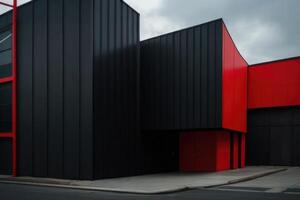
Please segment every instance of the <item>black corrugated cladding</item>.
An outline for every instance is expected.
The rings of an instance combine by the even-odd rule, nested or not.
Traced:
[[[25,176],[51,177],[73,179],[89,179],[130,175],[138,173],[137,157],[139,152],[137,143],[138,137],[138,82],[139,52],[139,15],[126,4],[120,0],[35,0],[18,8],[18,134],[18,175]],[[1,27],[7,26],[10,22],[9,13],[1,16]]]
[[[246,148],[247,158],[248,165],[272,165],[295,166],[300,166],[300,150],[299,146],[300,140],[300,107],[287,107],[285,108],[280,108],[262,109],[252,110],[248,112],[248,128]]]
[[[95,138],[95,152],[99,153],[95,155],[95,177],[100,178],[119,176],[132,175],[136,174],[139,170],[138,160],[139,150],[139,133],[138,128],[139,124],[138,115],[138,84],[137,84],[139,72],[139,14],[123,3],[119,1],[106,0],[104,1],[95,1],[94,9],[100,12],[95,12],[94,22],[95,34],[100,37],[94,37],[94,47],[95,61],[94,76],[94,112],[95,122],[94,126]],[[96,123],[98,122],[106,122],[104,123]]]
[[[142,130],[185,130],[221,128],[222,81],[220,77],[222,73],[222,20],[220,19],[194,27],[146,40],[141,43],[141,108]]]

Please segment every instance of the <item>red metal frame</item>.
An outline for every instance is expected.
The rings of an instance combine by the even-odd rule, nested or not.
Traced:
[[[12,0],[13,4],[12,5],[4,2],[0,2],[0,5],[12,8],[12,75],[13,76],[0,79],[0,84],[6,83],[8,82],[12,82],[12,132],[10,133],[2,133],[0,134],[0,138],[11,138],[12,142],[12,158],[13,156],[12,163],[12,175],[15,176],[17,175],[17,122],[17,94],[16,90],[17,84],[17,35],[17,0]]]

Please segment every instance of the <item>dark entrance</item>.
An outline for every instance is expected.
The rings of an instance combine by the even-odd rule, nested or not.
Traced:
[[[262,109],[249,111],[247,142],[247,161],[249,165],[276,165],[300,166],[300,107],[290,107],[288,108]]]

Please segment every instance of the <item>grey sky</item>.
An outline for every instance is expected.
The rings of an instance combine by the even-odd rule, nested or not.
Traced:
[[[300,55],[300,0],[124,0],[130,5],[138,11],[141,15],[141,39],[148,38],[194,25],[200,24],[218,18],[223,18],[237,46],[241,53],[250,64]],[[19,0],[20,4],[29,0]],[[11,0],[4,0],[9,2]]]

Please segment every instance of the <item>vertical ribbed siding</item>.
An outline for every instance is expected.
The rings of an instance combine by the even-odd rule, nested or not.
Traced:
[[[32,176],[77,179],[93,179],[93,173],[93,55],[93,0],[47,0],[36,0],[19,8],[18,29],[18,145],[18,173],[22,176]]]
[[[133,175],[139,172],[138,156],[139,156],[138,104],[139,48],[139,15],[121,0],[103,0],[99,1],[89,0],[36,0],[19,8],[18,30],[18,173],[22,176],[32,176],[74,179],[87,179]],[[9,14],[1,16],[5,23],[9,24]]]
[[[212,129],[221,128],[221,124],[222,72],[222,20],[218,20],[180,31],[179,31],[144,41],[141,44],[141,103],[142,130],[182,130],[205,129]]]
[[[102,1],[96,1],[94,9],[101,12],[94,12],[94,33],[98,38],[95,37],[94,48],[94,52],[95,56],[94,61],[94,118],[95,122],[94,126],[95,132],[95,178],[123,176],[136,174],[138,171],[138,157],[139,152],[138,145],[139,140],[138,133],[138,85],[137,87],[138,67],[139,19],[139,15],[124,3],[119,0],[104,0]]]

